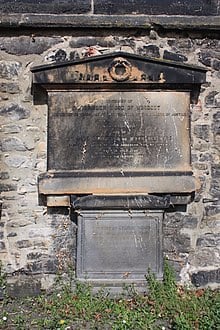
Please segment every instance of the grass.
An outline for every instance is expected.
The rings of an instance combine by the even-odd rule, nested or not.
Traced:
[[[37,297],[17,299],[6,298],[0,302],[1,307],[0,318],[0,329],[16,329],[20,330],[31,329],[49,329],[58,330],[89,329],[106,330],[110,329],[121,330],[161,329],[162,330],[170,329],[183,330],[212,330],[220,329],[220,292],[207,289],[203,289],[195,290],[180,286],[176,284],[173,272],[165,263],[164,278],[163,282],[159,282],[150,271],[146,277],[146,283],[148,286],[148,295],[141,295],[136,292],[133,287],[126,287],[120,297],[115,298],[109,297],[108,291],[104,289],[100,290],[97,294],[92,294],[92,288],[87,284],[77,283],[73,292],[70,285],[66,284],[62,284],[62,288],[49,295],[45,294]]]

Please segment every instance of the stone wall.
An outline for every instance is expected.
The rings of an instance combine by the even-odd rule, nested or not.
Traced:
[[[219,12],[219,0],[196,0],[198,1],[184,0],[181,1],[177,0],[119,0],[121,1],[113,0],[38,0],[37,2],[32,0],[8,0],[7,2],[4,0],[0,0],[0,4],[2,7],[2,11],[8,13],[21,13],[32,12],[36,13],[69,14],[94,14],[119,15],[132,14],[165,15],[194,15],[198,16],[207,15],[217,15]]]
[[[47,106],[43,105],[34,105],[31,93],[31,67],[56,61],[73,60],[87,56],[97,55],[120,50],[127,52],[203,66],[207,68],[207,83],[202,86],[198,103],[191,108],[191,141],[193,170],[198,182],[198,188],[193,202],[187,207],[187,211],[170,212],[165,215],[164,228],[164,254],[176,268],[180,281],[190,281],[197,286],[209,285],[215,286],[220,284],[220,209],[219,205],[220,187],[220,94],[218,90],[220,74],[220,56],[218,34],[216,29],[203,32],[203,29],[191,30],[164,29],[156,26],[136,29],[108,24],[108,29],[99,29],[96,17],[96,26],[90,29],[78,28],[59,29],[59,24],[54,28],[37,28],[29,22],[29,28],[22,27],[13,29],[9,19],[7,24],[3,23],[0,41],[0,79],[1,165],[1,190],[2,212],[0,223],[0,257],[11,284],[11,290],[19,294],[26,291],[34,293],[49,287],[58,272],[66,272],[70,268],[74,269],[75,261],[75,241],[76,229],[75,220],[68,209],[48,209],[38,204],[37,178],[39,174],[46,171]],[[110,6],[111,0],[105,8]],[[11,27],[6,29],[5,24]],[[15,26],[19,26],[18,21]]]

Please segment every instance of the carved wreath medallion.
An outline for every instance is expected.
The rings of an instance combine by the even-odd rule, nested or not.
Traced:
[[[131,75],[132,66],[131,65],[127,60],[122,57],[118,57],[114,59],[108,69],[109,74],[113,80],[121,82],[124,81],[128,80]]]

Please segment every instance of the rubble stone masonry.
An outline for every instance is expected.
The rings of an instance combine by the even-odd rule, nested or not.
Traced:
[[[164,28],[162,24],[149,26],[149,15],[144,29],[141,13],[142,6],[136,3],[136,11],[132,0],[126,12],[120,5],[117,10],[113,1],[76,1],[79,11],[74,14],[88,14],[87,21],[94,15],[91,11],[95,9],[99,15],[117,14],[121,15],[121,24],[109,22],[107,27],[101,28],[105,16],[95,16],[90,28],[83,26],[72,26],[69,22],[65,28],[58,22],[62,19],[57,15],[58,24],[48,25],[37,16],[31,15],[33,19],[22,25],[22,17],[18,10],[14,9],[15,15],[9,14],[9,4],[14,2],[9,0],[2,8],[4,19],[0,23],[0,123],[1,153],[0,178],[1,199],[0,240],[0,258],[9,281],[12,294],[36,293],[48,288],[59,271],[66,272],[75,266],[76,234],[76,224],[68,208],[47,208],[38,204],[37,178],[39,174],[46,171],[47,151],[47,105],[33,105],[31,90],[32,80],[31,67],[48,63],[70,60],[122,50],[126,52],[202,66],[207,69],[207,81],[202,87],[198,102],[191,109],[191,148],[193,172],[198,182],[198,187],[193,202],[188,205],[186,212],[182,210],[166,213],[163,226],[164,254],[170,261],[177,271],[179,280],[190,282],[197,286],[220,286],[220,207],[219,203],[220,191],[220,95],[219,91],[220,71],[220,47],[219,34],[216,27],[207,29],[187,27],[182,28],[176,20],[176,26]],[[137,22],[133,29],[126,20],[128,14]],[[210,15],[216,15],[215,8],[209,7]],[[56,22],[54,14],[50,19]],[[148,8],[145,3],[142,10]],[[138,28],[138,18],[141,22]],[[28,6],[25,12],[30,11]],[[77,22],[81,21],[78,15]]]

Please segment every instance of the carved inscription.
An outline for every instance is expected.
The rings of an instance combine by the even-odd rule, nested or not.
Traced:
[[[161,237],[162,212],[154,213],[147,215],[142,212],[134,211],[131,216],[122,211],[116,212],[101,211],[91,212],[82,211],[80,219],[78,221],[78,230],[79,238],[78,243],[77,266],[77,275],[79,278],[96,279],[117,279],[122,280],[126,278],[131,279],[145,279],[146,269],[151,268],[159,278],[161,274],[162,258]]]
[[[179,92],[92,92],[79,91],[75,92],[50,93],[49,126],[49,168],[54,169],[73,170],[96,169],[150,169],[154,168],[160,170],[183,167],[189,165],[189,93]]]

